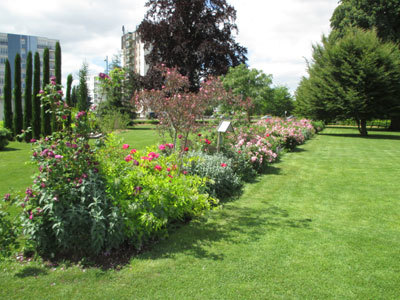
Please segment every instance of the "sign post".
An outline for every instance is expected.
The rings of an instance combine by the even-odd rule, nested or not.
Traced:
[[[233,132],[234,131],[230,121],[221,121],[221,122],[218,127],[217,131],[218,133],[217,148],[217,152],[221,151],[220,150],[220,146],[221,146],[223,142],[223,138],[222,133],[231,132]]]

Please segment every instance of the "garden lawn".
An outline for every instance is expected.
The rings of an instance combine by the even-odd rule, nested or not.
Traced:
[[[400,292],[400,194],[398,180],[400,176],[400,133],[370,132],[371,137],[361,139],[355,129],[328,128],[324,132],[294,152],[286,155],[255,183],[247,185],[243,195],[238,199],[225,204],[205,217],[196,220],[175,230],[168,238],[153,245],[153,249],[133,258],[118,271],[62,265],[54,269],[35,262],[23,264],[8,262],[0,264],[0,299],[397,299]]]

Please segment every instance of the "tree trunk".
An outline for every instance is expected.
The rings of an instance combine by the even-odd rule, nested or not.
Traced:
[[[366,127],[367,122],[366,119],[361,119],[360,126],[361,124],[361,128],[359,129],[361,136],[366,136],[368,135],[367,130],[367,125]]]
[[[398,116],[394,117],[393,118],[392,116],[390,125],[389,130],[394,131],[400,131],[400,117]]]

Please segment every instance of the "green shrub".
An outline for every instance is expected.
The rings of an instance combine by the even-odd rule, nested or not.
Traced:
[[[325,127],[325,123],[322,121],[311,121],[311,123],[314,128],[316,133],[321,132]]]
[[[8,212],[11,205],[13,205],[10,194],[6,194],[3,198],[0,199],[0,259],[10,256],[13,251],[18,248],[18,244],[17,240],[19,233],[19,228],[21,228],[19,221],[17,217],[12,218]]]
[[[101,132],[106,133],[110,133],[114,131],[115,130],[120,130],[127,129],[128,126],[131,122],[130,116],[117,110],[112,110],[114,111],[108,111],[100,117],[100,121],[98,122]]]
[[[11,137],[11,133],[8,129],[4,128],[0,128],[0,150],[3,150],[8,144]]]
[[[190,163],[185,165],[185,169],[189,174],[193,174],[210,179],[207,183],[207,192],[220,199],[224,199],[236,195],[241,189],[243,185],[239,175],[235,173],[232,160],[228,158],[221,153],[217,153],[213,155],[210,155],[203,152],[192,152],[187,155],[190,157]]]
[[[114,203],[123,214],[125,222],[125,236],[129,243],[140,248],[144,241],[157,236],[162,236],[166,234],[168,224],[175,221],[184,220],[200,214],[214,206],[218,202],[205,193],[205,180],[199,176],[183,174],[179,169],[179,153],[171,153],[170,148],[164,146],[157,149],[153,147],[142,152],[130,149],[128,144],[122,145],[112,134],[107,140],[106,145],[96,154],[101,158],[100,169],[106,175],[107,183],[107,192],[112,198]]]

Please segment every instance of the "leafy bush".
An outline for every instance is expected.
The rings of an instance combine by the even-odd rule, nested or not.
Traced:
[[[325,127],[325,123],[322,121],[311,121],[311,123],[313,127],[314,128],[316,133],[321,132]]]
[[[32,160],[37,163],[39,170],[32,186],[26,189],[26,195],[21,204],[23,211],[23,224],[24,232],[31,240],[35,249],[41,254],[46,255],[89,256],[117,246],[123,241],[123,233],[122,219],[117,207],[113,206],[111,198],[107,196],[105,181],[98,169],[94,149],[88,144],[88,136],[91,131],[90,122],[91,118],[84,111],[78,112],[74,118],[75,122],[71,128],[67,127],[68,118],[66,117],[69,113],[67,106],[62,103],[52,106],[55,110],[53,114],[60,117],[55,120],[57,128],[63,129],[45,138],[38,141],[33,140],[34,144]]]
[[[12,218],[8,212],[9,207],[12,203],[10,198],[10,194],[6,194],[0,201],[0,259],[9,256],[17,247],[17,239],[19,232],[20,225],[17,218]]]
[[[190,162],[185,165],[185,169],[189,174],[193,174],[210,179],[207,183],[207,191],[212,195],[220,199],[224,199],[232,196],[238,193],[241,189],[243,185],[241,181],[240,176],[235,173],[232,160],[226,157],[222,153],[211,155],[200,152],[192,152],[188,154],[190,158]]]
[[[227,158],[231,159],[231,165],[234,173],[238,175],[242,181],[247,182],[251,182],[257,177],[257,173],[255,169],[251,163],[251,161],[247,154],[239,150],[237,152],[235,148],[225,146],[221,148],[221,150]]]
[[[114,203],[120,210],[124,217],[125,227],[124,234],[130,244],[140,248],[143,242],[155,236],[166,235],[167,224],[179,220],[184,220],[200,214],[205,210],[209,209],[218,202],[205,193],[205,180],[197,175],[190,176],[179,171],[180,160],[179,153],[171,153],[172,144],[162,145],[158,148],[149,148],[144,152],[129,149],[129,145],[122,145],[112,134],[107,140],[106,145],[96,154],[101,158],[100,169],[106,176],[107,182],[107,192],[112,198]]]
[[[101,132],[107,133],[111,133],[115,130],[119,129],[121,130],[126,129],[131,122],[130,116],[128,114],[120,112],[119,110],[109,110],[100,117],[100,121],[98,122]]]
[[[3,150],[8,144],[11,137],[11,133],[8,129],[4,128],[0,128],[0,150]]]

